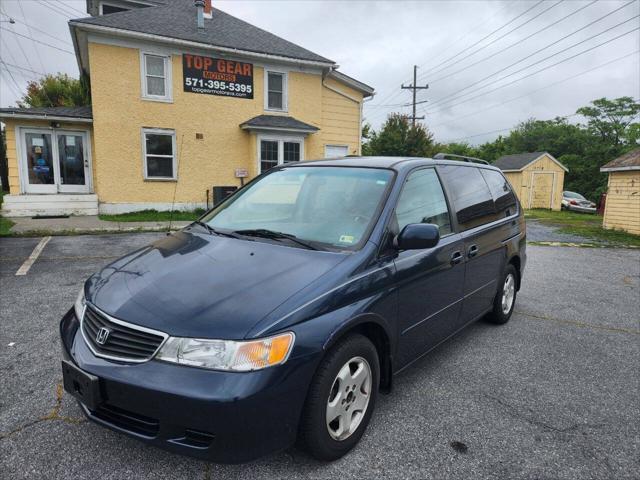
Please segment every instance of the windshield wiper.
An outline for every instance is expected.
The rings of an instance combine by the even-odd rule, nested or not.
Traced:
[[[205,228],[210,234],[213,234],[221,236],[225,236],[233,238],[239,238],[238,236],[233,233],[220,231],[215,229],[206,223],[199,220],[197,220],[192,223],[194,223]]]
[[[306,241],[297,238],[295,235],[266,229],[247,229],[243,230],[237,230],[232,233],[246,236],[250,236],[259,237],[278,240],[279,239],[286,239],[291,241],[299,245],[312,250],[319,250],[319,248]]]

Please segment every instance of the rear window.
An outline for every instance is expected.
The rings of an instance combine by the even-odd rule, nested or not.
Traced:
[[[477,167],[462,165],[443,165],[439,167],[443,174],[443,180],[448,187],[458,223],[462,231],[493,221],[498,218],[494,205],[494,201],[486,181]]]
[[[513,215],[517,209],[517,200],[508,182],[500,172],[494,170],[480,169],[480,171],[486,182],[489,188],[495,203],[495,207],[498,217],[505,217]]]

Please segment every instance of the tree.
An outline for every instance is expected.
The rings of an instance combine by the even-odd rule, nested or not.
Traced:
[[[363,155],[369,155],[392,156],[408,156],[427,157],[434,153],[433,150],[434,145],[433,136],[426,127],[420,124],[412,126],[406,116],[399,114],[391,114],[379,132],[372,131],[367,133],[369,136],[369,141],[363,147]]]
[[[587,126],[590,131],[599,135],[602,140],[614,147],[627,143],[628,145],[628,128],[633,125],[633,121],[640,113],[640,103],[635,101],[632,97],[625,96],[612,100],[606,98],[602,98],[592,101],[590,106],[586,106],[578,109],[576,113],[580,114],[587,118]],[[636,142],[638,138],[633,138]]]
[[[55,75],[47,75],[36,81],[31,81],[27,86],[27,91],[17,103],[20,108],[35,107],[85,106],[91,104],[88,77],[84,76],[79,80],[71,77],[66,74],[59,73]]]

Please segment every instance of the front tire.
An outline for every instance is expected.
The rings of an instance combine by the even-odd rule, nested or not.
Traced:
[[[330,461],[340,458],[352,449],[358,442],[366,429],[374,410],[378,392],[380,375],[379,358],[375,347],[370,340],[358,334],[348,336],[333,347],[320,364],[310,387],[301,419],[299,440],[305,450],[319,460]]]
[[[500,279],[500,287],[495,297],[492,311],[486,316],[486,320],[492,323],[499,324],[504,324],[508,322],[513,312],[517,294],[517,284],[518,274],[515,268],[512,264],[508,264],[503,273]]]

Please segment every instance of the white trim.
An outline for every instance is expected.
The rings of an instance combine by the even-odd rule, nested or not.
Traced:
[[[528,208],[531,209],[532,207],[532,194],[534,187],[534,175],[539,174],[545,174],[549,175],[550,174],[553,176],[552,181],[552,186],[550,206],[548,209],[553,210],[553,204],[555,196],[556,184],[556,178],[557,172],[551,171],[535,171],[535,170],[531,172],[529,190]]]
[[[144,50],[140,49],[140,68],[141,90],[141,98],[145,100],[164,102],[169,103],[173,103],[172,59],[171,55],[162,54],[155,51]],[[147,90],[147,86],[146,56],[158,57],[163,59],[164,69],[164,79],[165,95],[162,96],[149,94]],[[154,78],[162,78],[156,76]]]
[[[89,24],[73,21],[68,22],[71,29],[90,32],[103,33],[114,36],[119,36],[185,47],[197,48],[209,51],[214,51],[240,55],[246,57],[267,59],[290,64],[299,65],[304,65],[320,67],[339,67],[334,63],[299,59],[277,55],[260,53],[243,50],[235,48],[216,46],[199,42],[177,39],[160,35],[138,32],[134,32],[116,28]]]
[[[300,144],[300,161],[304,161],[304,136],[296,135],[292,136],[267,134],[257,134],[257,170],[258,174],[262,174],[261,165],[261,143],[263,140],[268,141],[274,141],[278,142],[278,158],[277,165],[281,165],[284,164],[284,142],[295,142]]]
[[[75,117],[53,116],[44,114],[40,114],[36,115],[32,114],[24,114],[4,113],[0,113],[0,119],[10,119],[8,120],[16,119],[39,120],[56,121],[74,123],[93,123],[93,118]]]
[[[270,112],[279,112],[284,113],[288,112],[288,72],[285,70],[266,67],[264,69],[264,110]],[[276,74],[282,76],[282,108],[270,108],[268,105],[268,97],[269,93],[268,86],[268,78],[270,73]]]
[[[99,214],[119,214],[151,209],[159,211],[191,211],[197,208],[206,209],[206,202],[178,202],[174,203],[166,202],[140,202],[118,203],[101,203],[98,205]]]
[[[349,153],[349,145],[347,144],[325,144],[324,147],[324,158],[328,159],[331,158],[331,159],[336,158],[341,158],[348,155]],[[337,157],[329,157],[327,154],[327,148],[329,147],[340,148],[344,148],[346,149],[346,153],[345,155],[341,155]]]
[[[47,195],[66,194],[88,194],[93,193],[93,169],[91,137],[91,131],[86,129],[78,128],[71,129],[67,128],[62,128],[56,129],[49,127],[34,127],[22,125],[16,125],[14,133],[20,190],[20,194],[43,194]],[[77,191],[61,190],[62,183],[60,181],[60,163],[57,141],[58,134],[64,135],[69,133],[81,135],[85,143],[83,153],[87,156],[83,160],[83,165],[85,172],[85,184],[78,187]],[[29,174],[27,168],[24,147],[26,140],[25,134],[31,132],[39,132],[51,135],[51,146],[52,164],[54,171],[54,183],[47,185],[32,185],[28,182]],[[85,159],[88,165],[84,165]],[[37,188],[39,187],[49,187],[47,188]]]
[[[361,105],[362,101],[354,97],[353,97],[342,91],[326,84],[323,79],[322,85],[326,88],[350,100]]]
[[[373,97],[375,93],[374,89],[363,83],[349,77],[341,72],[340,72],[335,69],[331,69],[327,75],[327,76],[352,88],[364,94],[365,97]]]
[[[172,129],[165,129],[141,127],[141,142],[143,166],[143,176],[144,180],[153,181],[177,181],[177,157],[178,153],[176,149],[176,132]],[[172,155],[162,155],[148,154],[151,156],[168,158],[172,158],[172,177],[164,177],[148,176],[147,163],[146,138],[146,134],[169,135],[172,137]]]
[[[636,171],[640,170],[640,165],[636,166],[614,167],[604,167],[600,168],[600,172],[608,172],[629,171]]]
[[[254,131],[258,132],[262,131],[271,132],[280,132],[283,134],[291,133],[296,134],[301,134],[305,136],[316,132],[319,130],[304,129],[300,129],[284,127],[270,127],[264,126],[256,127],[248,125],[243,125],[241,129],[250,131]]]

